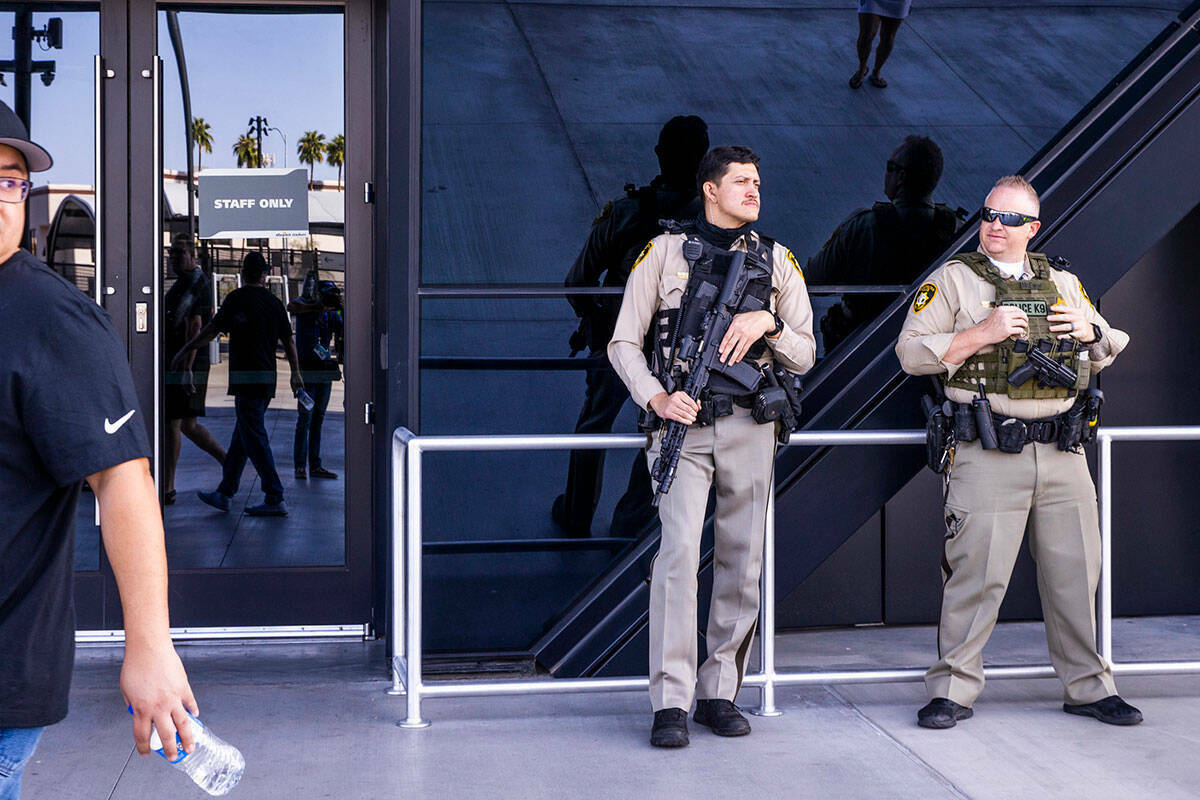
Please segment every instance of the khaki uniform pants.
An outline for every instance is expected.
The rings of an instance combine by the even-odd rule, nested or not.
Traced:
[[[755,424],[748,410],[735,406],[733,415],[717,419],[712,426],[691,428],[686,435],[673,486],[661,502],[662,541],[652,569],[649,627],[650,642],[649,683],[653,709],[675,708],[690,709],[694,694],[703,699],[735,699],[744,675],[759,609],[763,540],[775,449],[775,424]],[[716,487],[715,547],[713,586],[706,637],[708,657],[697,673],[697,582],[701,534],[711,485]],[[657,435],[647,457],[651,469],[658,455],[661,437]]]
[[[943,697],[970,707],[984,686],[982,650],[992,632],[1027,525],[1042,606],[1051,661],[1065,689],[1067,703],[1086,704],[1116,693],[1110,665],[1097,653],[1095,639],[1095,597],[1100,567],[1100,542],[1095,491],[1084,456],[1058,450],[1054,444],[1029,443],[1019,455],[982,450],[977,441],[958,445],[945,506],[946,537],[943,567],[944,589],[938,637],[939,659],[924,677],[929,698]]]

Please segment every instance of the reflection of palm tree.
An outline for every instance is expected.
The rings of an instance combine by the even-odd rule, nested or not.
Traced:
[[[341,191],[342,170],[344,162],[345,138],[343,134],[339,134],[326,145],[326,160],[329,165],[337,167],[338,173],[338,190]]]
[[[252,167],[258,163],[258,150],[256,138],[248,133],[243,133],[236,141],[232,149],[237,161],[237,167]]]
[[[192,134],[194,143],[197,149],[197,172],[201,171],[201,157],[203,152],[213,153],[213,139],[211,133],[211,126],[202,118],[197,117],[192,119]]]
[[[297,151],[301,162],[310,166],[310,180],[309,185],[311,189],[314,178],[315,163],[322,163],[325,152],[326,144],[324,135],[314,130],[305,132],[299,140]]]

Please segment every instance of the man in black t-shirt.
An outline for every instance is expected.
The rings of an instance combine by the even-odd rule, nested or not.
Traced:
[[[73,556],[77,500],[85,479],[99,502],[102,537],[121,597],[125,630],[125,650],[120,686],[134,713],[133,730],[138,752],[148,755],[151,725],[156,726],[169,758],[174,758],[177,726],[186,750],[194,743],[186,713],[199,711],[169,634],[166,560],[161,516],[147,458],[150,449],[144,419],[140,414],[124,346],[103,309],[19,245],[25,226],[25,201],[30,185],[29,172],[48,169],[52,160],[42,148],[29,141],[24,126],[8,106],[0,102],[0,343],[0,535],[0,798],[18,798],[22,772],[44,727],[65,718],[74,656]]]
[[[276,387],[276,343],[282,343],[291,369],[291,387],[294,393],[303,388],[291,326],[284,305],[263,284],[269,267],[258,252],[250,252],[244,258],[241,273],[243,285],[229,294],[214,317],[181,350],[172,362],[172,370],[180,369],[192,351],[206,344],[219,333],[229,333],[229,394],[234,397],[236,424],[224,463],[222,480],[215,492],[198,492],[202,501],[226,513],[237,490],[248,457],[259,474],[265,496],[263,504],[246,507],[245,513],[250,516],[287,516],[287,509],[283,496],[283,487],[276,468],[265,423],[265,414]]]

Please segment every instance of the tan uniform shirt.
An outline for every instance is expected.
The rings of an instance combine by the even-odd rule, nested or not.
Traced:
[[[956,333],[979,324],[992,314],[996,288],[962,262],[951,260],[939,267],[922,287],[932,284],[935,289],[932,299],[922,304],[923,291],[919,291],[909,310],[895,348],[904,372],[915,375],[946,373],[949,378],[963,365],[942,360]],[[1099,342],[1088,344],[1092,374],[1108,366],[1129,342],[1128,334],[1109,325],[1094,307],[1076,276],[1070,272],[1050,268],[1051,277],[1067,305],[1082,309],[1088,322],[1098,324],[1103,335]],[[995,413],[1028,420],[1052,416],[1066,411],[1074,402],[1074,398],[1012,399],[1005,394],[989,392],[987,396]],[[970,402],[976,395],[963,389],[946,388],[947,399],[961,403]],[[1024,278],[1034,273],[1026,256]],[[989,344],[978,352],[986,354],[995,348]]]
[[[651,373],[642,349],[644,337],[657,310],[679,308],[689,277],[689,267],[681,249],[686,238],[685,234],[662,234],[654,239],[633,270],[627,283],[613,337],[607,348],[609,360],[640,407],[647,409],[651,398],[665,391],[664,385]],[[783,330],[776,338],[766,338],[769,353],[761,360],[768,361],[771,355],[790,371],[802,374],[808,371],[815,361],[815,341],[812,330],[812,311],[804,279],[794,257],[786,247],[776,243],[772,253],[773,272],[770,308],[778,314],[783,323]],[[746,250],[744,239],[734,243],[734,249]]]

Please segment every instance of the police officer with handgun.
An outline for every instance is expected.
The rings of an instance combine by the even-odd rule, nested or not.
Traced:
[[[726,737],[749,734],[749,724],[733,704],[745,672],[758,612],[763,539],[776,440],[795,424],[798,375],[808,370],[816,359],[811,308],[802,273],[789,249],[750,229],[760,211],[758,156],[743,146],[713,148],[700,163],[697,180],[705,207],[702,216],[650,240],[631,273],[607,355],[656,432],[648,453],[663,535],[652,573],[650,608],[650,691],[654,717],[650,743],[663,748],[688,745],[687,711],[697,696],[695,721]],[[706,638],[708,657],[697,671],[697,577],[701,539],[710,487],[716,487],[713,587]]]
[[[929,703],[918,712],[919,726],[946,729],[973,715],[972,705],[985,684],[981,652],[994,626],[1026,528],[1034,556],[1051,660],[1065,690],[1063,711],[1120,726],[1142,722],[1142,713],[1117,696],[1110,665],[1096,650],[1094,601],[1100,570],[1100,541],[1095,490],[1081,446],[1092,439],[1103,395],[1087,388],[1089,375],[1107,367],[1129,342],[1128,334],[1110,326],[1097,311],[1066,261],[1026,251],[1040,224],[1038,194],[1022,176],[1006,176],[995,183],[982,208],[978,251],[958,254],[935,271],[917,291],[895,348],[906,373],[938,376],[946,402],[927,402],[930,467],[946,474],[944,588],[938,635],[939,660],[925,674]]]

